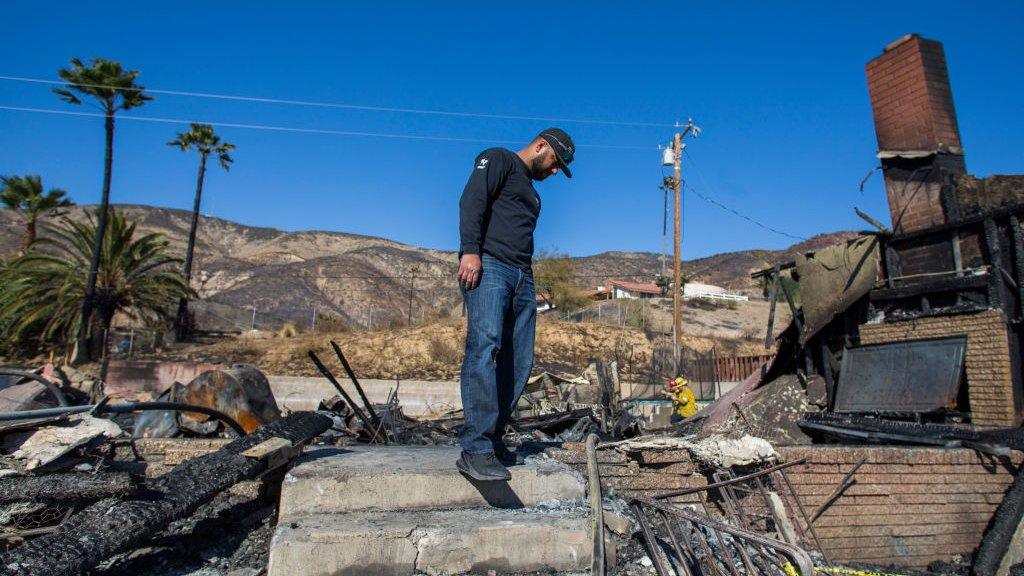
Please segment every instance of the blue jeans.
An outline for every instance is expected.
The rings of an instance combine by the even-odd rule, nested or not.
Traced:
[[[465,354],[461,370],[461,392],[465,421],[460,433],[460,443],[465,453],[492,453],[495,445],[500,442],[505,428],[530,376],[533,362],[536,318],[535,288],[531,269],[518,269],[486,254],[482,256],[482,271],[478,285],[470,290],[462,289],[468,316]]]

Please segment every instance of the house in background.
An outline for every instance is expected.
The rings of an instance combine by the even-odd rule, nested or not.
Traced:
[[[645,283],[633,282],[622,280],[612,280],[609,282],[611,289],[611,299],[618,299],[652,298],[664,296],[661,287],[654,283]]]
[[[616,279],[609,282],[609,287],[599,286],[594,299],[604,299],[602,295],[610,295],[610,299],[624,299],[671,297],[671,289],[663,293],[661,287],[652,282],[648,283],[634,282]],[[697,283],[685,283],[683,287],[683,299],[690,299],[700,298],[739,301],[746,301],[750,298],[745,295],[728,293],[724,288],[712,285]]]

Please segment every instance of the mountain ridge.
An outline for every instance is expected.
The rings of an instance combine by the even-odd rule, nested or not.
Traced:
[[[214,329],[278,328],[286,321],[307,328],[316,316],[319,321],[352,327],[381,327],[420,318],[459,314],[462,298],[454,278],[457,267],[455,251],[419,247],[376,236],[330,231],[285,231],[270,227],[251,226],[212,216],[200,216],[193,282],[202,299],[195,306],[199,327]],[[857,233],[844,231],[819,235],[781,250],[753,249],[712,255],[682,262],[684,274],[692,280],[755,293],[757,286],[748,276],[751,272],[790,260],[797,254],[849,239]],[[671,260],[653,252],[610,251],[575,258],[579,286],[592,289],[614,278],[650,281],[664,269],[671,274]],[[164,233],[174,251],[183,256],[192,212],[186,210],[134,204],[116,204],[115,208],[124,212],[142,231]],[[23,217],[5,208],[0,211],[0,259],[15,255],[24,225]],[[77,206],[68,210],[67,216],[81,219],[93,206]],[[251,318],[256,307],[256,322]]]

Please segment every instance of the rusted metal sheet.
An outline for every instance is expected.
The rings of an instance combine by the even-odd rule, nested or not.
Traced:
[[[255,367],[243,365],[238,365],[226,370],[216,370],[204,372],[198,376],[187,385],[175,384],[171,397],[177,402],[212,408],[224,413],[239,423],[246,433],[250,433],[262,424],[266,424],[280,418],[280,412],[266,376]],[[210,423],[215,430],[217,422],[208,415],[182,412],[179,417],[179,424],[200,433],[209,433]]]
[[[834,408],[834,412],[859,413],[876,412],[899,413],[921,413],[947,409],[955,410],[964,364],[967,337],[954,337],[881,344],[847,349],[843,357]]]

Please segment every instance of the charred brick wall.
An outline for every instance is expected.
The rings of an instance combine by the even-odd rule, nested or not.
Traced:
[[[1015,393],[1012,381],[1010,351],[1007,326],[1003,313],[999,309],[975,313],[922,318],[911,320],[863,325],[859,327],[860,341],[862,345],[964,335],[968,338],[965,362],[966,380],[972,422],[978,427],[994,427],[1015,426],[1019,423],[1015,408]]]
[[[867,459],[855,476],[856,481],[813,524],[833,561],[862,562],[923,568],[933,561],[950,561],[954,555],[972,553],[981,542],[985,530],[1022,460],[1019,453],[1008,459],[993,459],[965,449],[886,447],[812,446],[808,447],[783,447],[776,449],[786,461],[806,459],[806,463],[790,468],[789,473],[795,489],[810,512],[820,506],[858,461]]]

